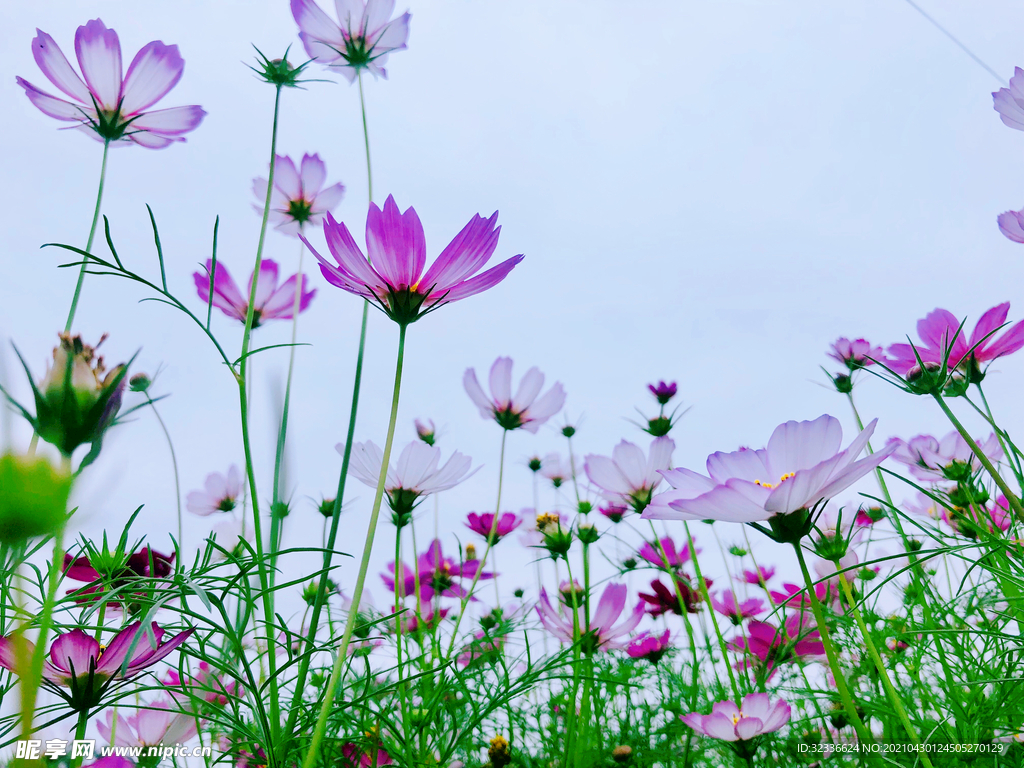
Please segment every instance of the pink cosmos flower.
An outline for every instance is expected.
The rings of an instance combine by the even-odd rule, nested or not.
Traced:
[[[134,715],[125,719],[119,712],[116,716],[116,728],[114,710],[108,710],[104,721],[97,721],[96,726],[102,737],[112,746],[141,747],[184,744],[197,734],[197,718],[195,713],[177,709],[174,703],[168,700],[158,700],[139,707]]]
[[[480,513],[470,512],[467,516],[467,527],[487,540],[493,545],[509,534],[521,525],[522,521],[521,517],[512,512],[506,512],[501,514],[495,522],[495,513],[490,512]]]
[[[844,337],[839,337],[831,346],[828,356],[845,365],[852,371],[872,365],[875,361],[884,360],[884,353],[881,346],[873,346],[867,341],[863,339],[850,340]]]
[[[634,659],[644,659],[653,664],[657,664],[670,648],[670,630],[665,630],[663,634],[659,636],[653,635],[649,632],[644,632],[634,638],[627,648],[627,654]]]
[[[488,637],[484,631],[479,631],[473,634],[473,640],[462,650],[457,658],[457,663],[460,667],[467,668],[471,666],[479,666],[493,660],[499,659],[504,649],[505,643],[505,637]]]
[[[366,239],[369,261],[355,242],[346,225],[336,222],[328,212],[323,227],[328,247],[338,266],[324,260],[300,232],[299,236],[319,261],[323,275],[329,283],[378,304],[384,313],[401,325],[407,325],[440,306],[478,294],[500,283],[524,257],[517,255],[482,273],[476,274],[490,259],[497,246],[500,229],[496,224],[497,211],[487,220],[476,214],[425,272],[426,244],[422,225],[414,209],[410,207],[403,214],[390,194],[382,210],[371,202],[366,222]]]
[[[147,547],[143,547],[129,556],[119,574],[108,574],[111,588],[120,589],[134,580],[151,577],[165,578],[172,572],[175,554],[165,555]],[[68,594],[74,594],[78,603],[96,602],[105,591],[104,584],[97,583],[101,580],[101,575],[93,566],[88,556],[75,558],[65,552],[63,568],[66,577],[71,580],[85,582],[94,585],[78,590],[68,590]],[[106,604],[109,608],[117,609],[121,607],[121,600],[109,600]]]
[[[387,77],[385,66],[389,53],[406,49],[411,15],[407,12],[396,18],[391,18],[395,4],[394,0],[338,0],[336,4],[340,23],[337,23],[312,0],[291,0],[291,12],[300,29],[299,36],[309,56],[329,68],[339,70],[350,83],[354,82],[360,70],[365,68],[376,76]]]
[[[230,699],[241,695],[243,688],[235,681],[230,679],[225,675],[218,675],[207,661],[202,661],[194,674],[183,680],[176,669],[169,670],[161,682],[173,698],[187,704],[194,698],[222,706],[227,704]]]
[[[371,756],[371,754],[365,752],[354,744],[350,742],[342,745],[342,753],[347,764],[344,768],[374,768],[374,766],[382,766],[393,765],[393,761],[388,752],[381,748],[376,750],[376,755]]]
[[[791,706],[781,698],[772,703],[767,693],[753,693],[744,697],[739,708],[731,701],[722,701],[714,704],[710,715],[691,713],[680,718],[683,722],[701,734],[729,742],[749,741],[763,734],[776,732],[789,722],[791,715]]]
[[[691,586],[691,578],[683,573],[675,576],[678,592],[656,579],[650,582],[652,593],[639,593],[639,597],[644,604],[646,612],[655,618],[671,612],[681,616],[683,612],[683,606],[688,613],[697,613],[703,597],[701,592],[697,586]],[[704,582],[709,589],[713,581],[705,578]],[[680,603],[680,596],[682,600],[682,607]]]
[[[608,503],[598,508],[598,511],[613,523],[620,523],[630,509],[624,505],[613,503]]]
[[[619,639],[631,633],[644,617],[644,603],[639,601],[631,613],[619,624],[614,623],[624,611],[627,595],[627,585],[610,583],[606,586],[591,617],[589,626],[583,628],[577,627],[579,637],[586,651],[622,649],[629,644]],[[536,609],[544,627],[561,641],[571,643],[575,641],[577,634],[574,629],[572,612],[562,616],[551,604],[546,592],[543,588]]]
[[[563,460],[562,456],[557,452],[551,452],[544,457],[539,474],[550,481],[555,488],[558,488],[565,482],[572,479],[572,469],[568,462]]]
[[[137,53],[123,77],[121,48],[117,33],[95,18],[78,28],[75,37],[75,50],[84,81],[71,65],[51,36],[39,30],[32,42],[33,56],[41,71],[53,85],[72,100],[52,96],[20,77],[15,78],[33,104],[45,114],[58,120],[75,123],[73,127],[102,142],[111,142],[114,147],[128,141],[148,148],[159,149],[185,140],[183,135],[197,128],[206,113],[196,105],[149,111],[151,107],[168,93],[181,78],[185,66],[176,45],[168,46],[159,41],[150,42]]]
[[[1009,302],[1004,302],[986,311],[980,318],[969,336],[959,320],[948,310],[937,308],[917,323],[917,332],[921,339],[920,346],[900,343],[889,345],[888,352],[891,358],[885,362],[896,373],[903,376],[919,366],[918,355],[923,363],[941,365],[946,358],[947,348],[949,353],[947,367],[952,370],[970,362],[980,366],[1012,353],[1024,347],[1024,321],[1019,321],[997,336],[997,332],[1005,324],[1010,306]]]
[[[414,419],[414,425],[418,438],[429,446],[433,446],[436,440],[436,428],[433,421],[429,419],[426,420]]]
[[[443,553],[440,540],[435,539],[418,559],[416,573],[404,563],[399,564],[398,572],[402,597],[415,595],[417,579],[421,601],[430,601],[437,595],[448,597],[465,598],[470,594],[455,580],[466,578],[472,580],[481,566],[480,562],[475,559],[457,562]],[[388,565],[390,573],[381,574],[385,584],[392,592],[396,592],[395,563],[391,561]],[[482,571],[477,578],[482,581],[492,579],[495,574]]]
[[[242,492],[242,478],[237,466],[231,464],[226,475],[214,472],[207,475],[204,484],[204,490],[190,492],[186,498],[186,507],[189,512],[201,516],[207,516],[219,512],[230,512],[236,507],[238,498]]]
[[[290,157],[277,154],[275,162],[274,187],[271,193],[270,210],[267,220],[274,224],[277,230],[289,235],[297,235],[307,225],[318,225],[326,213],[338,205],[344,195],[345,187],[340,182],[324,188],[327,173],[326,166],[317,154],[303,154],[299,169]],[[252,207],[262,216],[267,193],[267,178],[259,177],[253,180],[253,193],[259,202]]]
[[[958,474],[975,472],[980,469],[980,465],[972,449],[957,431],[953,430],[940,440],[928,435],[918,435],[907,441],[895,437],[888,440],[887,445],[893,447],[893,459],[907,466],[914,477],[921,480],[932,482],[938,482],[949,479],[956,479]],[[986,456],[994,463],[1000,461],[1004,455],[998,439],[992,432],[986,440],[976,439],[976,442]]]
[[[293,275],[278,287],[279,266],[272,259],[263,259],[260,268],[252,327],[257,327],[268,319],[293,319],[294,313],[296,282],[301,278],[299,313],[303,312],[309,307],[317,289],[307,290],[308,280],[305,275]],[[244,296],[223,263],[218,262],[213,280],[213,305],[226,315],[245,324],[248,311],[248,300],[252,285],[253,275],[251,275]],[[199,298],[204,302],[210,302],[210,272],[214,269],[212,260],[206,260],[206,272],[194,271],[193,276]]]
[[[638,551],[639,555],[645,560],[656,566],[667,569],[678,569],[691,559],[690,551],[688,542],[684,543],[678,550],[675,543],[671,537],[660,538],[660,546],[645,541]],[[697,549],[698,555],[701,550]],[[664,557],[661,555],[664,550]]]
[[[477,379],[475,369],[470,368],[465,372],[463,382],[467,393],[485,419],[494,419],[503,429],[512,430],[521,428],[535,435],[540,427],[563,407],[565,400],[565,393],[561,383],[556,382],[545,394],[539,395],[546,377],[535,367],[530,368],[523,377],[513,396],[511,382],[513,360],[508,357],[499,357],[491,367],[489,377],[490,399],[484,392]]]
[[[152,646],[148,633],[143,631],[141,622],[136,622],[121,630],[106,646],[101,646],[97,640],[80,629],[59,635],[50,646],[49,659],[43,664],[43,682],[79,712],[97,705],[112,681],[129,679],[164,658],[185,641],[195,630],[189,628],[163,643],[164,631],[154,621],[150,626],[156,643]],[[15,642],[9,637],[2,637],[0,641],[0,666],[16,673]],[[33,644],[24,640],[30,654],[34,652]],[[64,688],[70,689],[69,693],[64,692]]]
[[[771,579],[775,574],[776,570],[774,567],[770,567],[758,566],[757,571],[747,570],[743,571],[743,579],[747,584],[756,585],[760,585],[765,583]]]
[[[671,465],[671,455],[676,445],[671,438],[663,436],[652,440],[647,457],[641,448],[623,439],[613,450],[611,458],[594,454],[586,455],[584,466],[588,478],[610,501],[631,506],[636,512],[642,512],[651,501],[654,491],[662,481],[662,475]]]
[[[1016,66],[1014,76],[1010,79],[1008,88],[1002,88],[992,93],[994,109],[999,113],[1003,123],[1009,127],[1019,130],[1024,130],[1024,70]]]
[[[1012,210],[1001,213],[997,218],[997,223],[1000,230],[1003,235],[1012,241],[1018,243],[1024,243],[1024,210],[1015,211]]]
[[[664,381],[659,381],[657,385],[653,384],[648,384],[648,389],[656,399],[660,405],[665,405],[676,396],[678,390],[676,382],[667,383]]]
[[[765,521],[776,515],[785,515],[810,508],[844,490],[882,463],[892,451],[891,447],[858,460],[878,421],[874,420],[842,451],[842,429],[838,419],[824,415],[812,421],[788,421],[775,429],[765,449],[753,450],[745,448],[730,453],[716,452],[707,458],[708,477],[686,469],[676,469],[661,473],[675,489],[658,496],[659,503],[653,504],[643,513],[644,518],[693,520],[709,519],[741,523]]]
[[[729,618],[733,624],[738,625],[747,619],[754,617],[764,612],[765,608],[763,601],[753,598],[738,602],[734,590],[723,590],[718,597],[712,596],[712,607],[719,613]]]
[[[746,627],[746,636],[738,636],[730,641],[729,645],[732,650],[739,652],[747,651],[767,669],[772,669],[776,664],[793,663],[806,659],[821,658],[824,654],[824,647],[817,630],[809,627],[813,620],[805,613],[790,615],[782,628],[777,628],[770,624],[758,621],[749,621]]]

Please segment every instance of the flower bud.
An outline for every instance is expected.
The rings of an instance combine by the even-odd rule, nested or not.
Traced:
[[[257,49],[258,59],[256,65],[250,67],[257,75],[261,79],[270,84],[280,87],[299,87],[303,80],[299,79],[308,62],[295,67],[287,59],[287,50],[285,57],[270,59]]]
[[[273,517],[282,519],[286,517],[290,514],[290,509],[288,503],[283,501],[279,501],[271,504],[271,516]]]
[[[636,559],[632,557],[627,557],[623,562],[623,566],[625,570],[632,570],[636,568],[638,563]]]
[[[414,423],[417,434],[420,440],[430,446],[434,446],[436,439],[436,429],[432,420],[423,421],[416,419]]]
[[[72,478],[69,472],[56,468],[43,456],[19,456],[8,453],[0,458],[0,543],[9,544],[35,537],[54,534],[64,526],[68,499],[72,484]]]
[[[523,597],[525,593],[523,589],[522,588],[518,588],[514,590],[514,596],[518,599],[524,598]]]
[[[490,740],[490,745],[488,751],[488,757],[492,768],[504,768],[511,763],[511,754],[509,742],[502,735],[498,735]]]
[[[748,554],[747,550],[733,544],[728,550],[731,555],[738,557],[743,557]]]
[[[945,382],[942,365],[935,363],[926,363],[922,366],[915,366],[908,371],[905,377],[906,384],[909,390],[915,394],[930,395],[941,393]]]
[[[138,373],[131,376],[129,380],[129,389],[133,392],[146,392],[152,384],[152,380],[146,373]]]
[[[577,525],[577,535],[581,542],[588,545],[596,543],[600,537],[600,534],[597,528],[591,523],[582,523]]]
[[[323,498],[317,507],[319,513],[324,517],[329,519],[333,517],[335,504],[336,499]]]
[[[591,502],[584,500],[578,502],[578,513],[582,515],[587,515],[593,510],[593,506]]]
[[[575,435],[576,431],[575,427],[571,425],[565,425],[561,431],[563,436],[567,438],[571,438]]]
[[[614,748],[612,752],[613,760],[618,763],[627,763],[631,760],[633,751],[631,747],[627,745],[621,745]]]
[[[538,472],[542,467],[542,459],[538,457],[534,456],[529,459],[528,464],[529,469],[534,472]]]
[[[647,428],[643,430],[655,438],[665,436],[671,431],[673,424],[672,420],[668,416],[660,415],[659,416],[649,419]]]
[[[842,394],[850,394],[852,391],[853,385],[851,376],[847,374],[837,374],[832,379],[834,385],[837,391]]]
[[[466,545],[464,552],[466,561],[473,561],[477,559],[477,553],[475,545],[470,543]]]

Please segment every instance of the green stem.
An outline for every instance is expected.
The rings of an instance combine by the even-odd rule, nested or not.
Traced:
[[[352,607],[349,611],[341,642],[308,750],[303,763],[303,768],[312,768],[316,760],[318,751],[326,731],[327,721],[356,623],[367,573],[388,470],[398,412],[407,325],[400,325],[399,341],[391,412],[380,472],[357,578],[352,597]]]
[[[873,743],[874,739],[860,717],[845,678],[825,620],[821,605],[816,595],[814,583],[809,573],[801,546],[798,542],[793,544],[808,593],[813,613],[824,649],[841,699],[849,719],[857,732],[859,741],[863,744]]]
[[[101,166],[101,171],[93,217],[85,250],[91,252],[100,213],[104,187],[109,145],[109,139],[104,144]],[[65,333],[69,333],[73,324],[89,261],[87,258],[83,258],[74,294],[65,327]]]
[[[1019,500],[999,474],[990,460],[981,449],[970,434],[949,408],[941,394],[935,392],[934,397],[942,410],[958,432],[972,450],[1005,497],[1019,520],[1024,521],[1024,508]]]
[[[41,679],[49,632],[52,621],[52,612],[64,557],[63,528],[55,534],[53,554],[48,575],[48,586],[41,613],[39,630],[34,651],[31,657],[28,678],[23,677],[21,688],[21,707],[23,739],[27,739],[31,735],[37,694]],[[64,457],[65,468],[70,471],[70,458]]]
[[[76,741],[81,741],[85,738],[88,722],[88,710],[84,709],[79,712],[74,739]],[[70,764],[71,768],[79,768],[83,760],[83,756],[79,756],[72,759]],[[111,743],[114,744],[114,735],[112,732],[111,737]],[[115,709],[114,723],[116,724],[116,711]]]
[[[910,721],[902,702],[891,681],[885,665],[874,644],[844,573],[839,572],[839,581],[849,606],[860,631],[866,648],[879,674],[888,698],[908,735],[914,744],[920,746],[922,742],[916,730]],[[926,751],[920,750],[918,754],[925,768],[933,768]],[[838,571],[841,567],[838,561],[833,561]]]
[[[249,362],[249,349],[255,317],[255,303],[262,261],[273,187],[276,158],[276,146],[280,107],[281,85],[275,89],[275,100],[267,190],[254,268],[251,283],[238,373],[239,401],[244,454],[254,522],[254,536],[257,559],[257,570],[260,582],[268,646],[273,641],[274,603],[264,550],[258,491],[256,482],[249,430],[247,382],[246,373]],[[275,746],[278,742],[278,734],[281,728],[276,653],[271,649],[268,655],[269,678],[270,740],[266,746],[271,765],[276,765]]]
[[[174,475],[176,492],[177,515],[178,527],[178,544],[180,549],[184,550],[183,537],[183,523],[181,501],[180,483],[179,470],[174,447],[169,431],[164,421],[157,410],[155,403],[146,391],[147,403],[151,408],[162,430],[168,445],[171,457]]]
[[[368,129],[363,87],[361,75],[362,69],[358,69],[357,72],[362,122],[364,135],[364,145],[367,170],[368,190],[368,197],[371,205],[373,201],[373,190]]]

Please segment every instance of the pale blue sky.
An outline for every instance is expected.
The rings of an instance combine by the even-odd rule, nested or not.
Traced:
[[[565,385],[581,452],[608,453],[620,437],[648,440],[627,422],[636,404],[653,411],[644,386],[657,378],[677,379],[689,412],[675,433],[677,464],[699,467],[708,451],[764,442],[778,422],[833,412],[852,430],[846,403],[822,385],[825,346],[838,335],[865,335],[878,344],[901,340],[936,305],[973,318],[999,301],[1012,300],[1011,320],[1024,316],[1024,250],[997,233],[995,215],[1024,203],[1024,135],[1001,125],[989,94],[999,84],[901,0],[849,4],[737,2],[413,2],[409,50],[392,56],[389,80],[366,83],[377,196],[418,208],[434,256],[474,213],[502,212],[498,259],[525,252],[527,258],[498,289],[439,311],[411,328],[397,447],[412,437],[412,418],[431,417],[442,427],[444,452],[459,449],[487,466],[441,502],[449,524],[493,504],[499,429],[482,421],[460,385],[466,366],[484,373],[497,355],[513,355],[519,375],[532,364]],[[241,279],[253,261],[259,221],[251,209],[250,182],[266,171],[273,93],[246,69],[255,45],[272,56],[300,50],[287,2],[102,2],[25,3],[9,8],[1,33],[0,91],[9,152],[0,169],[6,276],[0,288],[0,327],[41,375],[73,291],[74,275],[56,270],[62,254],[37,247],[46,241],[85,243],[100,158],[100,145],[36,112],[13,81],[16,74],[44,85],[29,49],[37,25],[71,53],[75,27],[97,16],[120,33],[126,61],[150,39],[180,45],[186,75],[162,105],[201,103],[210,115],[186,143],[159,152],[133,147],[112,153],[104,205],[122,258],[153,276],[156,265],[144,203],[151,203],[161,227],[171,287],[198,308],[190,273],[208,254],[214,216],[221,215],[220,257]],[[110,332],[104,351],[113,363],[141,348],[137,370],[165,369],[156,388],[180,456],[184,492],[200,486],[206,473],[242,462],[234,382],[189,322],[124,282],[88,279],[76,326],[89,340]],[[347,415],[360,302],[326,284],[317,272],[318,297],[300,322],[300,349],[291,445],[295,507],[288,543],[310,542],[321,523],[306,498],[333,494]],[[77,491],[81,530],[117,529],[139,503],[148,505],[136,525],[159,545],[173,525],[173,484],[163,438],[150,414],[117,430]],[[279,147],[286,154],[318,151],[348,192],[336,215],[361,233],[366,194],[357,90],[337,81],[284,94]],[[1006,78],[1023,59],[1024,9],[1018,3],[928,0],[924,6]],[[396,334],[392,323],[373,312],[358,438],[383,441]],[[857,393],[865,416],[881,415],[880,437],[947,430],[931,405],[869,380]],[[270,491],[273,387],[287,357],[284,350],[257,359],[254,431],[264,494]],[[523,457],[565,447],[553,429],[510,437],[509,508],[531,503]],[[1024,357],[998,363],[989,396],[1012,430],[1024,411],[1009,377],[1024,374]],[[370,490],[354,484],[345,541],[361,541]],[[291,268],[297,243],[271,232],[266,253]],[[240,328],[218,315],[215,330],[231,349],[240,343]],[[258,331],[260,345],[286,341],[287,323]],[[15,393],[29,393],[4,352]],[[210,524],[202,519],[188,528],[193,545]],[[375,560],[383,564],[392,541],[388,532]],[[13,441],[27,446],[29,432],[19,424]]]

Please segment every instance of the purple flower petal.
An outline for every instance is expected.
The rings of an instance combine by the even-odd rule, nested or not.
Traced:
[[[75,39],[75,48],[80,68],[89,88],[101,108],[112,111],[117,109],[121,95],[122,81],[122,64],[120,43],[115,31],[106,27],[100,19],[94,19],[77,29]]]

